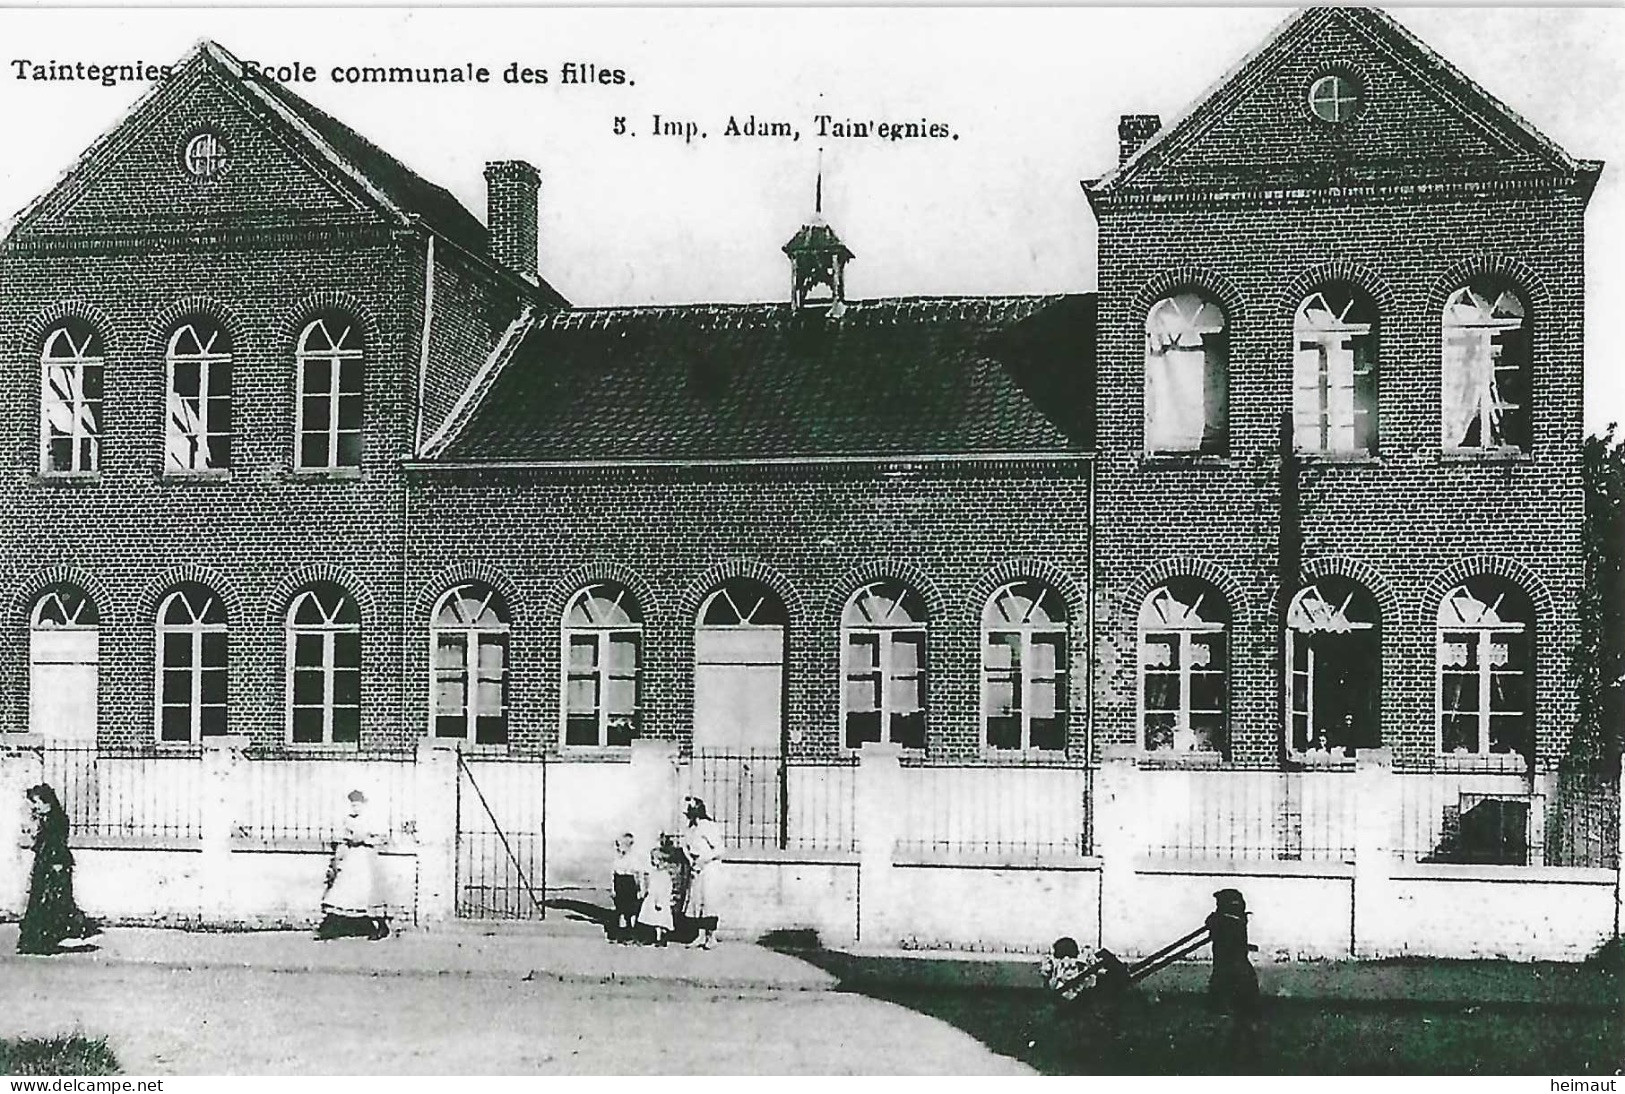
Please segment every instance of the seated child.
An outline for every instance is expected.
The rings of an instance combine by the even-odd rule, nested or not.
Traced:
[[[1065,1001],[1074,1001],[1089,985],[1088,980],[1082,976],[1086,964],[1081,958],[1077,942],[1072,937],[1061,937],[1054,942],[1050,953],[1040,962],[1040,973],[1045,979],[1047,987]]]

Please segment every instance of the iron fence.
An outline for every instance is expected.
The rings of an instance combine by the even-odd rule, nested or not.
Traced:
[[[71,834],[77,836],[120,837],[138,839],[189,840],[202,838],[203,764],[200,749],[169,750],[159,753],[102,749],[90,745],[52,745],[41,749],[43,780],[57,791],[69,820]]]
[[[1397,826],[1394,852],[1401,860],[1425,863],[1537,865],[1544,862],[1544,840],[1539,837],[1547,800],[1523,774],[1404,771],[1395,774],[1399,784]]]
[[[926,855],[967,854],[1012,858],[1079,857],[1092,853],[1092,771],[1084,762],[1024,757],[1020,759],[949,761],[905,759],[901,771],[900,825],[896,845],[898,852]]]
[[[1152,788],[1144,800],[1153,807],[1144,811],[1145,853],[1153,857],[1212,858],[1272,861],[1352,862],[1356,831],[1357,807],[1350,773],[1339,770],[1287,771],[1273,768],[1226,765],[1207,769],[1148,769],[1139,774]]]
[[[817,760],[787,757],[777,752],[696,750],[681,770],[684,791],[705,800],[709,814],[721,825],[727,846],[739,848],[814,850],[852,850],[856,844],[856,758]]]
[[[1582,772],[1561,772],[1552,779],[1552,806],[1546,817],[1547,862],[1553,865],[1615,869],[1620,868],[1620,784],[1618,780]]]
[[[348,810],[348,793],[358,789],[366,795],[370,820],[394,841],[416,837],[416,756],[409,752],[314,752],[310,753],[250,752],[245,766],[242,798],[236,809],[234,835],[240,839],[328,844],[340,837]]]

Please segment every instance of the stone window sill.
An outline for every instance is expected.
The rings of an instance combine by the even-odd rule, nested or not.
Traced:
[[[1534,459],[1531,453],[1520,449],[1504,448],[1494,449],[1444,449],[1440,451],[1439,460],[1440,464],[1505,464],[1532,463]]]
[[[232,473],[228,468],[218,470],[190,471],[163,470],[159,476],[161,482],[180,484],[205,483],[220,483],[232,481]]]
[[[1149,452],[1142,454],[1139,465],[1142,470],[1151,471],[1198,470],[1221,470],[1235,466],[1234,462],[1228,455],[1193,453],[1165,453]]]
[[[364,477],[361,468],[291,468],[286,471],[285,476],[286,480],[292,482],[342,482],[359,481]]]
[[[36,485],[54,487],[65,487],[70,488],[92,486],[99,484],[101,480],[101,473],[97,471],[64,472],[54,471],[40,471],[33,476],[33,480]]]

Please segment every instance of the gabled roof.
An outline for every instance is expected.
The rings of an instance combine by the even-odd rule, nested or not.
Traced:
[[[1570,178],[1599,170],[1599,164],[1574,159],[1526,120],[1464,74],[1381,9],[1363,7],[1313,7],[1293,14],[1207,91],[1114,170],[1084,186],[1094,196],[1122,191],[1179,187],[1180,162],[1212,137],[1215,130],[1284,68],[1329,33],[1348,33],[1400,74],[1495,153],[1452,163],[1432,149],[1410,147],[1386,153],[1397,161],[1392,168],[1414,179],[1434,168],[1443,177],[1458,176],[1461,172],[1544,173]],[[1264,185],[1306,181],[1279,175],[1271,179],[1262,175],[1250,180]],[[1214,178],[1204,177],[1196,185],[1216,186]],[[1245,149],[1255,160],[1261,158],[1256,148]],[[1361,181],[1357,173],[1338,181]],[[1356,159],[1360,151],[1357,142],[1351,153]]]
[[[847,302],[842,315],[781,304],[702,305],[562,311],[537,315],[522,333],[455,431],[427,455],[451,462],[782,459],[845,456],[1072,454],[1086,449],[1093,394],[1094,296],[887,299]]]

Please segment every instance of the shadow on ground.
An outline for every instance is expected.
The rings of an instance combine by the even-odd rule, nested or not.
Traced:
[[[1154,978],[1117,1006],[1058,1006],[1032,973],[1033,988],[1012,986],[1012,969],[1005,963],[852,954],[822,948],[813,932],[775,932],[761,938],[760,944],[806,961],[836,976],[841,990],[900,1005],[957,1027],[999,1054],[1018,1059],[1044,1074],[1183,1075],[1236,1074],[1618,1074],[1625,1034],[1617,1004],[1451,1003],[1371,998],[1341,999],[1269,998],[1256,1025],[1249,1027],[1211,1011],[1199,993],[1157,993]],[[1511,966],[1525,975],[1541,975],[1527,966]]]

